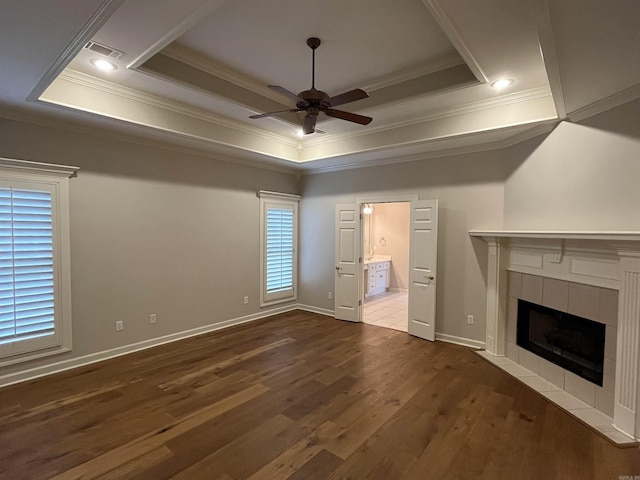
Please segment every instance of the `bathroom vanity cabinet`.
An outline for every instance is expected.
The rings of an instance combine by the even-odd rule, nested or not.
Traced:
[[[385,292],[389,287],[390,278],[391,260],[373,258],[365,262],[365,295],[367,296]]]

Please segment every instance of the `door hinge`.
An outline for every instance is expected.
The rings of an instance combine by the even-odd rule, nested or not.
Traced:
[[[362,257],[359,257],[359,263],[362,264]]]
[[[362,300],[358,300],[358,306],[362,306]]]

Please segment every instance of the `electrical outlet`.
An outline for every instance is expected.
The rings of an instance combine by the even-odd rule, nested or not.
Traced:
[[[473,325],[474,323],[474,316],[472,315],[468,315],[467,320],[468,325]]]
[[[157,319],[156,314],[150,314],[149,316],[149,320],[150,324],[155,324]]]
[[[332,292],[328,292],[328,299],[332,299]]]
[[[123,321],[116,321],[116,331],[122,331],[123,329]]]
[[[248,296],[244,296],[243,302],[246,306],[249,302],[249,298]]]

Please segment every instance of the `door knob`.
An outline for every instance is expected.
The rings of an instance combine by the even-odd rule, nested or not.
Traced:
[[[434,280],[435,276],[434,278],[434,275],[424,275],[424,278],[430,280]]]
[[[341,270],[342,267],[338,266],[335,267],[337,271]]]

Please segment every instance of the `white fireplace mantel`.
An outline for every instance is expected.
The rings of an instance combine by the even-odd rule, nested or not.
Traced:
[[[640,440],[640,231],[551,231],[473,230],[468,233],[473,238],[483,239],[488,246],[486,341],[486,351],[492,355],[501,356],[505,355],[506,335],[507,271],[513,271],[619,290],[615,395],[613,425],[633,439]]]

